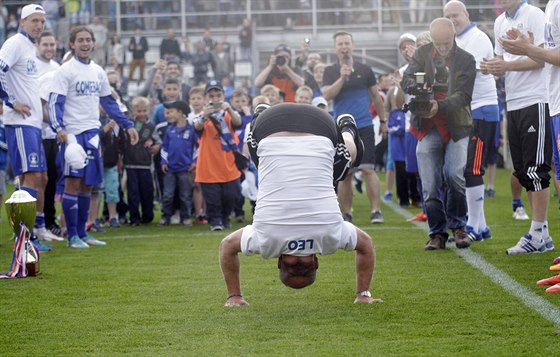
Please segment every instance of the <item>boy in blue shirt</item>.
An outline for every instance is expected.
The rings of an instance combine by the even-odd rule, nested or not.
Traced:
[[[164,104],[166,117],[171,117],[174,124],[169,125],[166,131],[161,148],[161,167],[164,174],[164,185],[162,205],[162,219],[159,225],[169,225],[171,217],[174,212],[173,201],[176,188],[179,190],[180,210],[181,223],[188,226],[192,225],[190,217],[191,196],[192,188],[188,173],[194,163],[193,156],[197,139],[195,133],[194,128],[187,120],[187,116],[190,112],[189,105],[184,101],[165,102]]]

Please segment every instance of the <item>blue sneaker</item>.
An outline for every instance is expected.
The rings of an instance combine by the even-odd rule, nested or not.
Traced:
[[[109,223],[111,228],[120,228],[121,226],[118,220],[116,219],[118,218],[111,218]]]
[[[386,192],[383,197],[383,201],[385,202],[389,202],[392,201],[393,195],[393,193],[391,192]]]
[[[482,241],[482,237],[481,233],[479,233],[475,232],[473,227],[467,225],[466,228],[467,235],[470,240],[473,241]]]
[[[77,236],[72,236],[68,241],[67,246],[70,248],[75,248],[80,249],[85,248],[89,248],[89,245],[87,244],[83,241]]]
[[[81,237],[80,240],[89,246],[103,246],[107,245],[107,243],[103,241],[98,240],[89,234],[84,237]]]
[[[42,244],[38,238],[34,239],[31,239],[31,242],[36,249],[40,252],[45,252],[50,251],[52,250],[52,246],[46,244]]]
[[[489,227],[487,227],[481,231],[480,236],[481,234],[482,239],[487,240],[485,239],[490,239],[492,238],[491,231]]]

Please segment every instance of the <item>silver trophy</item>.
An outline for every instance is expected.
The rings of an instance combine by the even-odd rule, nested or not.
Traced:
[[[24,229],[30,232],[34,227],[36,216],[36,202],[37,200],[26,191],[19,189],[17,189],[5,203],[6,210],[9,223],[16,237],[23,233],[20,231]],[[28,234],[25,238],[26,252],[26,260],[25,265],[27,269],[27,276],[35,276],[40,274],[39,263],[39,258],[33,249],[29,249],[31,245]]]

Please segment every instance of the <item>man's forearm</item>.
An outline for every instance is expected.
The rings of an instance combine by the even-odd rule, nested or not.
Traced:
[[[546,62],[552,64],[556,66],[560,66],[560,50],[548,50],[541,47],[531,46],[528,50],[527,56],[538,62]]]
[[[334,99],[339,93],[343,86],[345,80],[341,77],[340,77],[331,85],[322,87],[322,90],[323,96],[327,101],[330,100]]]
[[[534,70],[538,69],[543,68],[544,64],[540,61],[536,61],[530,58],[525,59],[517,61],[507,61],[506,64],[506,70],[509,71],[525,71]]]
[[[358,242],[356,248],[356,292],[364,291],[369,289],[373,274],[375,263],[375,252],[372,240],[362,231],[358,230]]]
[[[237,252],[232,245],[230,241],[226,237],[222,242],[220,246],[220,265],[224,278],[228,292],[228,296],[235,295],[241,295],[240,282],[239,276],[240,268],[240,261]]]

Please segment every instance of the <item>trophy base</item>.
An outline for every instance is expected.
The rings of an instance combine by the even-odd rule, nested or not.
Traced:
[[[30,277],[37,276],[41,274],[39,264],[39,262],[29,262],[27,263],[26,264],[27,272],[27,276]]]

